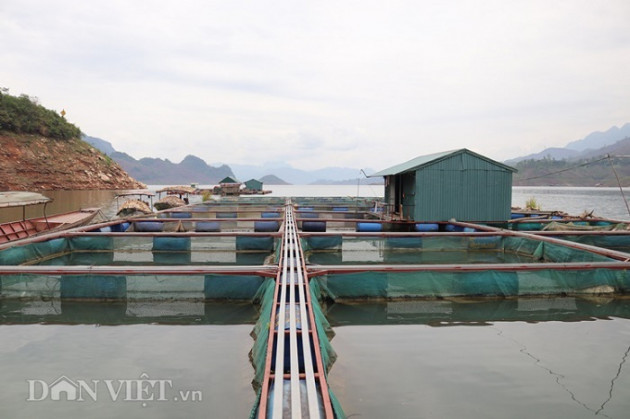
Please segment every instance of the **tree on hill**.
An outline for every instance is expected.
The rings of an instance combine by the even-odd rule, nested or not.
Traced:
[[[8,89],[2,88],[0,91],[0,131],[11,132],[18,134],[33,134],[40,135],[54,139],[67,140],[74,138],[80,138],[81,132],[78,127],[66,121],[62,116],[51,110],[45,108],[37,103],[37,99],[23,94],[18,97],[8,94]]]

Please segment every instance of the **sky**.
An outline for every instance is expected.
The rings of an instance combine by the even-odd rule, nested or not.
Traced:
[[[212,164],[286,164],[306,171],[333,166],[380,170],[420,155],[465,148],[499,161],[555,147],[630,121],[630,0],[584,1],[513,0],[388,1],[245,1],[237,0],[169,1],[1,0],[0,5],[0,87],[9,88],[9,94],[34,96],[47,108],[67,111],[66,118],[88,135],[108,140],[117,149],[138,158],[156,157],[178,162],[191,153]]]

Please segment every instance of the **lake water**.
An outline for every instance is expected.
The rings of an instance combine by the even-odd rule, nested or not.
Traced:
[[[578,215],[585,211],[592,212],[597,216],[621,220],[630,220],[624,200],[618,188],[584,187],[513,187],[512,206],[523,207],[528,199],[534,198],[543,210],[559,210]],[[115,217],[118,205],[123,204],[124,198],[117,201],[114,197],[117,191],[61,191],[45,191],[44,194],[55,200],[47,205],[46,213],[49,215],[71,211],[85,207],[101,207],[107,217]],[[384,193],[383,185],[316,185],[267,185],[272,193],[264,196],[347,197],[383,197]],[[18,219],[22,218],[22,208],[0,210],[0,222]],[[26,209],[27,218],[42,216],[42,205]],[[200,196],[194,196],[189,200],[193,203],[202,201]],[[153,191],[161,189],[162,185],[153,185],[148,188]],[[630,199],[630,188],[625,193]],[[210,188],[212,185],[200,185],[204,188]]]
[[[627,363],[630,350],[629,301],[582,301],[567,297],[552,299],[524,299],[491,302],[411,301],[376,304],[360,304],[338,308],[336,304],[329,308],[328,318],[337,334],[331,341],[338,357],[329,375],[329,382],[349,417],[380,418],[628,418],[630,410],[630,367]]]

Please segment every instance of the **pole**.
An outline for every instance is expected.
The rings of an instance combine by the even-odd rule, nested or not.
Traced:
[[[616,171],[613,164],[610,154],[606,154],[614,174],[617,180],[618,186],[620,190],[623,199],[629,215],[630,215],[630,207],[624,193],[620,180]]]

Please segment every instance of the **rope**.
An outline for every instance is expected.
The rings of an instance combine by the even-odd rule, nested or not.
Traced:
[[[604,157],[599,159],[581,164],[557,171],[537,176],[521,179],[518,180],[524,181],[541,178],[572,170],[577,168],[586,166],[595,163],[608,159],[610,157]]]

